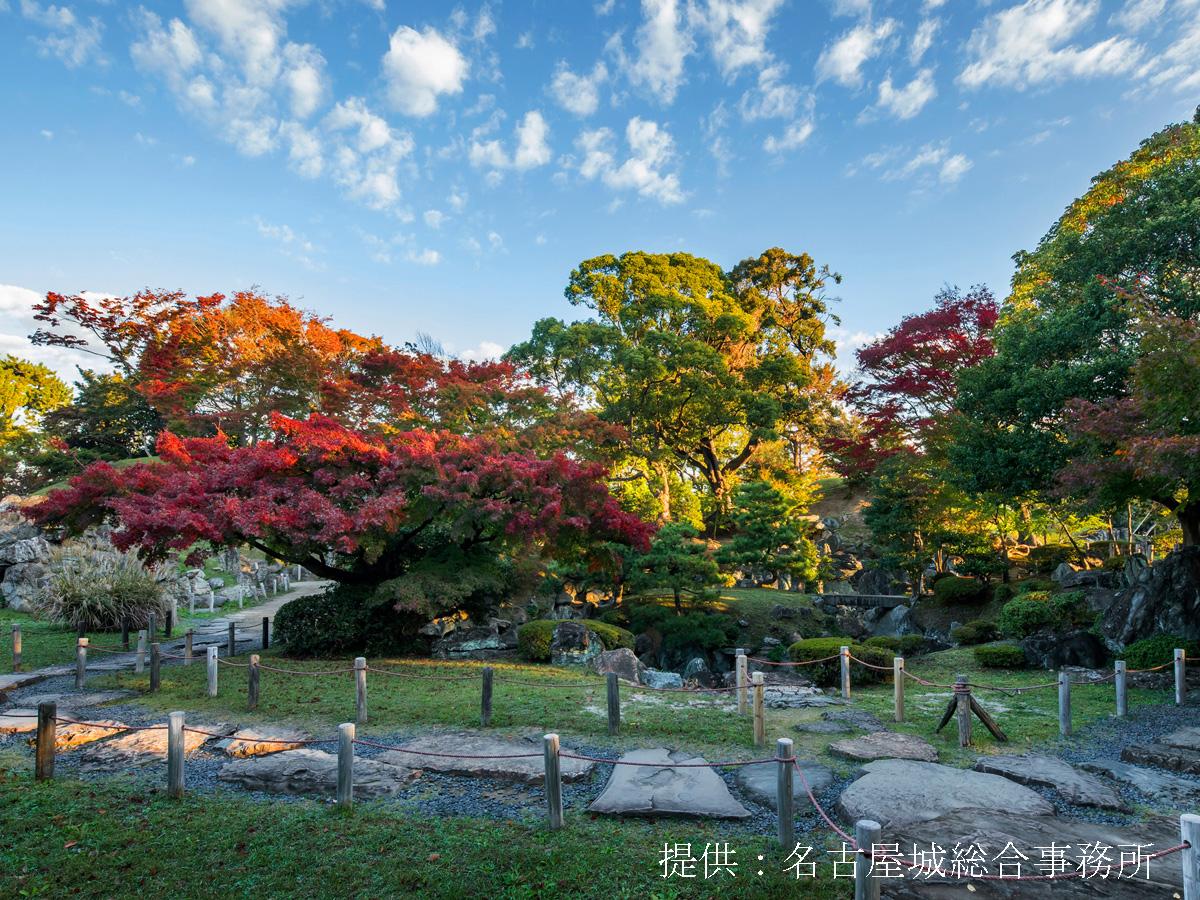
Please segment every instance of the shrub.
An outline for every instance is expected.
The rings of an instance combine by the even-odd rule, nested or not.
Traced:
[[[418,633],[426,620],[423,615],[395,610],[393,601],[379,599],[373,587],[334,584],[321,593],[298,598],[281,607],[275,617],[275,636],[288,655],[297,657],[342,656],[357,652],[382,655],[428,651],[427,643]]]
[[[985,586],[980,582],[974,579],[955,576],[940,578],[933,586],[933,593],[936,600],[942,603],[971,603],[980,602],[985,599],[987,592]]]
[[[535,662],[545,662],[551,660],[551,646],[555,630],[562,620],[535,620],[520,627],[518,634],[518,651],[524,659]],[[634,638],[632,633],[617,626],[591,619],[577,621],[598,637],[606,650],[623,648],[634,649]]]
[[[1174,648],[1184,648],[1188,658],[1200,657],[1200,642],[1171,635],[1155,635],[1131,643],[1116,658],[1125,660],[1129,669],[1142,669],[1151,668],[1172,662]]]
[[[819,659],[838,654],[841,646],[849,646],[851,655],[873,665],[890,667],[895,654],[890,650],[867,644],[856,644],[849,638],[836,636],[805,639],[791,645],[788,650],[792,661],[800,662]],[[838,685],[840,677],[840,660],[834,659],[804,667],[803,674],[818,685],[828,687]],[[858,684],[875,683],[890,677],[890,671],[875,670],[852,661],[851,666],[851,681]]]
[[[951,630],[951,639],[960,645],[971,646],[993,642],[999,638],[1000,634],[995,624],[985,620],[974,620]]]
[[[1049,596],[1048,600],[1055,624],[1063,630],[1088,626],[1095,620],[1095,616],[1091,611],[1087,603],[1085,594],[1081,591],[1072,591]]]
[[[973,654],[977,663],[981,666],[987,668],[1005,669],[1022,668],[1026,667],[1027,661],[1024,653],[1020,647],[1014,644],[1004,643],[992,643],[975,647]]]
[[[90,631],[118,630],[124,620],[133,629],[147,628],[151,612],[162,622],[166,611],[162,590],[155,573],[145,567],[134,553],[104,552],[75,545],[67,545],[53,550],[48,565],[48,583],[35,601],[39,616]]]
[[[1130,557],[1118,555],[1106,558],[1103,562],[1103,567],[1106,571],[1115,572],[1119,572],[1123,570]]]
[[[887,636],[873,636],[865,641],[866,646],[877,647],[897,653],[899,652],[901,642],[899,637]]]
[[[1058,584],[1052,580],[1048,579],[1026,579],[1016,585],[1016,596],[1026,593],[1033,592],[1042,592],[1051,593],[1058,590]]]
[[[1001,583],[996,585],[993,591],[993,601],[1002,603],[1012,599],[1016,592],[1012,584]]]
[[[1029,562],[1033,570],[1041,574],[1050,574],[1061,562],[1077,562],[1077,552],[1069,545],[1058,545],[1050,544],[1031,548],[1029,552]]]
[[[1021,595],[1005,604],[998,617],[997,624],[1001,632],[1008,637],[1019,638],[1026,637],[1049,626],[1054,620],[1054,614],[1046,594],[1039,592],[1034,592],[1029,594]]]
[[[725,614],[692,609],[679,616],[673,609],[654,603],[632,604],[629,609],[630,627],[634,634],[653,632],[660,636],[662,649],[670,653],[681,651],[712,651],[725,646],[736,637],[738,630],[737,622],[733,617]]]
[[[897,637],[893,636],[875,636],[865,640],[865,645],[869,647],[875,647],[890,651],[895,655],[906,657],[918,655],[924,649],[926,642],[924,636],[917,634],[909,634]]]

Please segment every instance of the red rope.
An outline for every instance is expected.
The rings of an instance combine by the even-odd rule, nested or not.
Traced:
[[[793,667],[813,665],[839,658],[841,654],[836,654],[828,657],[813,660],[794,662],[779,662],[756,657],[747,657],[748,660],[765,665],[784,667]]]
[[[108,730],[121,731],[125,730],[132,731],[136,731],[159,730],[167,728],[166,724],[145,726],[123,725],[116,726],[105,723],[100,723],[74,720],[55,716],[56,723],[86,726]]]
[[[328,670],[312,670],[314,671],[284,669],[267,665],[260,663],[258,667],[263,670],[276,672],[286,674],[308,676],[317,676],[339,674],[343,674],[355,671],[352,667]]]
[[[660,768],[658,769],[680,768],[738,767],[771,762],[782,761],[775,757],[743,761],[729,761],[690,763],[663,763],[630,761],[573,754],[565,752],[559,752],[561,757],[604,764]]]
[[[397,746],[388,745],[362,739],[355,739],[352,743],[379,749],[396,751],[419,756],[459,759],[516,759],[542,757],[544,753],[538,752],[519,754],[480,754],[476,755],[445,753],[429,751],[419,751]]]
[[[837,825],[826,813],[817,800],[798,762],[793,759],[793,765],[800,778],[803,787],[812,805],[821,817],[832,830],[853,847],[857,849],[857,842]]]

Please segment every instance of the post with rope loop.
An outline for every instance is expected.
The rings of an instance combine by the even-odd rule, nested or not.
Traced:
[[[151,693],[159,692],[161,684],[161,648],[159,642],[153,642],[151,647],[150,684],[149,689]]]
[[[1071,686],[1069,673],[1064,670],[1060,670],[1058,676],[1059,718],[1059,725],[1060,735],[1065,737],[1070,735],[1072,730],[1071,723]]]
[[[854,900],[880,900],[880,879],[871,875],[873,863],[872,847],[880,843],[882,830],[880,824],[872,820],[858,820],[855,825],[855,841],[859,849],[855,859],[855,887]]]
[[[748,710],[747,684],[748,680],[748,662],[745,648],[737,648],[736,653],[735,672],[737,692],[737,710],[739,715],[745,715]]]
[[[620,699],[618,678],[616,672],[608,672],[606,676],[606,694],[607,704],[608,734],[613,737],[620,733]]]
[[[794,761],[793,740],[781,737],[777,742],[776,754],[777,764],[777,832],[779,843],[790,854],[795,846],[794,776]]]
[[[190,628],[185,632],[184,655],[183,665],[191,665],[193,657],[194,637],[194,629]]]
[[[168,742],[167,755],[168,771],[167,776],[168,786],[167,790],[168,796],[173,799],[183,798],[184,791],[185,712],[180,711],[170,712],[168,719]]]
[[[22,638],[21,627],[19,623],[13,623],[11,628],[12,632],[12,671],[18,674],[21,670],[22,658]]]
[[[954,691],[959,741],[960,747],[967,747],[971,745],[971,695],[968,675],[961,674],[956,676]]]
[[[86,677],[88,638],[84,637],[78,637],[77,642],[75,680],[75,689],[79,691],[84,689]]]
[[[752,674],[753,684],[753,737],[755,746],[763,746],[765,742],[764,689],[763,673],[756,672]]]
[[[52,779],[54,774],[56,745],[57,704],[52,701],[39,703],[35,751],[35,780],[39,781]]]
[[[563,821],[562,788],[560,761],[560,743],[558,734],[551,733],[544,735],[544,786],[548,810],[548,823],[550,831],[562,829]]]
[[[839,651],[840,665],[840,676],[841,694],[842,698],[846,700],[850,699],[850,648],[847,646],[841,646]]]
[[[493,700],[494,670],[491,666],[484,666],[481,673],[481,726],[486,728],[491,724]]]
[[[218,694],[218,669],[217,656],[218,648],[214,645],[209,645],[207,649],[207,696],[215,698]]]
[[[143,629],[138,631],[138,639],[135,663],[135,673],[140,674],[144,671],[145,665],[145,658],[147,642],[147,631]]]
[[[1122,718],[1127,717],[1127,665],[1125,660],[1116,660],[1114,664],[1116,715]]]
[[[1180,829],[1182,841],[1190,845],[1182,851],[1183,883],[1183,900],[1200,900],[1200,815],[1192,814],[1183,814],[1180,819]]]
[[[894,697],[894,720],[898,723],[904,722],[905,709],[904,682],[905,676],[904,671],[905,661],[903,657],[896,656],[893,661]]]
[[[367,699],[367,663],[365,657],[357,657],[354,661],[354,671],[356,687],[356,723],[361,724],[366,724],[368,720]]]
[[[352,723],[343,723],[339,727],[338,772],[336,801],[338,806],[348,809],[353,805],[353,774],[354,744],[356,733],[356,726]]]
[[[1184,705],[1186,698],[1186,650],[1182,648],[1175,648],[1174,653],[1175,706],[1180,706]]]
[[[257,653],[249,656],[248,675],[248,710],[252,711],[256,709],[259,703],[260,681],[260,668],[259,670],[260,657]]]

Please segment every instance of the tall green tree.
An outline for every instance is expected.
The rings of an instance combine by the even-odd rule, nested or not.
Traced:
[[[626,585],[634,593],[668,591],[672,595],[676,613],[683,615],[683,600],[685,596],[694,602],[716,600],[721,577],[718,565],[709,551],[707,542],[701,539],[697,530],[690,525],[679,523],[670,523],[660,527],[651,540],[648,551],[631,557]]]
[[[44,479],[33,460],[47,452],[49,445],[41,426],[45,417],[71,400],[71,389],[51,370],[43,365],[9,355],[0,360],[0,488],[6,493],[25,493],[42,485]]]
[[[811,581],[817,577],[819,557],[816,547],[807,534],[811,527],[800,516],[798,509],[783,492],[764,481],[744,482],[735,489],[732,517],[735,533],[718,555],[718,560],[726,569],[740,571],[762,586],[777,584],[784,573],[801,581]]]

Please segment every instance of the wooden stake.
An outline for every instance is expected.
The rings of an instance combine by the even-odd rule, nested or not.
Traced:
[[[559,735],[551,733],[544,735],[544,784],[548,810],[548,821],[550,830],[560,830],[563,824],[562,786],[559,754],[560,750]]]
[[[140,674],[144,671],[147,640],[147,632],[144,630],[138,630],[138,640],[135,663],[135,673]]]
[[[354,660],[354,669],[356,688],[356,720],[358,724],[366,724],[368,720],[367,699],[367,667],[366,658],[359,657]]]
[[[152,612],[148,614],[148,625],[147,630],[149,642],[153,642],[157,636],[157,618],[156,613]]]
[[[608,672],[606,676],[606,688],[608,723],[608,735],[613,736],[618,735],[620,730],[620,704],[619,683],[615,672]]]
[[[1181,840],[1191,845],[1181,853],[1183,872],[1183,900],[1200,900],[1200,815],[1192,814],[1182,814],[1180,820]]]
[[[174,610],[173,606],[167,609],[165,613],[165,621],[164,636],[168,639],[172,638],[172,633],[174,621]]]
[[[753,736],[755,746],[761,746],[765,744],[764,686],[763,681],[763,673],[755,671],[752,675],[753,695]]]
[[[738,715],[745,715],[748,711],[748,663],[745,648],[737,648],[736,654],[735,671],[737,693]]]
[[[269,648],[270,644],[270,618],[267,616],[262,616],[262,649],[265,650]]]
[[[855,855],[855,887],[854,900],[880,900],[881,879],[871,876],[872,863],[871,848],[881,842],[882,829],[879,823],[871,820],[858,820],[855,825],[855,842],[864,851]]]
[[[77,640],[76,669],[75,676],[75,689],[79,691],[83,690],[85,685],[87,657],[88,638],[80,636]]]
[[[228,623],[227,650],[227,656],[231,658],[236,656],[236,624],[232,621]]]
[[[795,847],[794,779],[793,740],[785,738],[777,739],[776,757],[777,761],[777,834],[780,845],[790,854]]]
[[[154,641],[151,646],[150,687],[150,692],[153,693],[159,691],[161,684],[161,654],[160,643]]]
[[[11,627],[12,631],[12,672],[17,673],[21,672],[22,656],[22,635],[20,623],[13,623]]]
[[[35,781],[53,779],[55,765],[56,741],[56,726],[57,706],[54,701],[39,703],[35,755]]]
[[[493,689],[494,671],[492,667],[486,666],[482,668],[481,683],[481,727],[489,727],[491,723],[493,702]]]
[[[895,657],[893,663],[894,693],[894,720],[898,723],[904,722],[905,709],[904,684],[904,668],[905,662],[903,657]]]
[[[190,628],[185,632],[184,661],[184,665],[191,665],[194,653],[194,630]]]
[[[995,721],[982,707],[972,695],[970,697],[970,708],[976,715],[998,742],[1006,743],[1008,739],[1006,735]]]
[[[1174,654],[1175,698],[1175,705],[1180,706],[1184,705],[1186,698],[1186,650],[1181,648],[1175,648]]]
[[[840,646],[840,674],[841,694],[843,699],[849,699],[851,694],[850,690],[850,650],[848,646]]]
[[[971,743],[971,711],[970,702],[971,698],[968,675],[956,675],[955,699],[956,703],[958,731],[960,747],[968,747]]]
[[[122,646],[125,651],[130,651],[130,631],[128,619],[123,619],[121,625],[121,636]]]
[[[168,722],[168,748],[167,752],[168,770],[168,797],[175,799],[183,798],[185,788],[184,765],[185,735],[185,713],[181,711],[169,713]]]
[[[356,726],[352,723],[343,723],[339,727],[338,778],[336,800],[339,807],[351,808],[353,802],[353,775],[354,743],[356,731]]]
[[[1115,691],[1116,713],[1117,717],[1126,717],[1128,713],[1127,708],[1127,664],[1125,660],[1116,660],[1114,664],[1115,670]]]
[[[1071,732],[1071,687],[1069,675],[1066,671],[1060,670],[1058,677],[1059,714],[1059,727],[1061,736],[1069,736]]]
[[[255,710],[259,702],[260,680],[260,668],[259,670],[260,656],[257,654],[253,654],[249,657],[248,676],[248,710]]]
[[[214,645],[209,645],[207,649],[207,697],[216,697],[218,694],[218,667],[217,656],[218,648]]]

